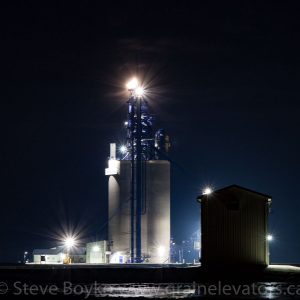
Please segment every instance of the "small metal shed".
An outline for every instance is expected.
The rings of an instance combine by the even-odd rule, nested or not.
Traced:
[[[228,265],[232,266],[249,265],[263,265],[265,266],[269,264],[269,250],[267,238],[268,232],[268,218],[271,199],[269,195],[264,194],[236,185],[232,185],[206,194],[200,195],[197,199],[201,204],[201,227],[202,231],[201,238],[202,245],[201,252],[201,262],[203,266],[213,266]]]

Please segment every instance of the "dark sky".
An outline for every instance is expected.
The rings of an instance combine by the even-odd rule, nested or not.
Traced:
[[[50,7],[37,2],[18,1],[1,8],[1,119],[0,261],[16,261],[24,250],[55,246],[60,231],[73,229],[81,233],[82,241],[106,237],[107,181],[104,174],[110,142],[121,142],[123,138],[122,124],[126,117],[126,80],[133,75],[138,76],[148,88],[151,111],[156,117],[157,128],[165,127],[172,138],[172,235],[178,242],[199,228],[199,209],[196,198],[206,184],[216,188],[232,184],[238,184],[273,196],[273,207],[270,219],[270,230],[275,237],[271,247],[271,261],[276,262],[300,262],[299,215],[299,129],[300,97],[299,84],[300,51],[299,42],[299,10],[294,1],[214,1],[176,2],[125,1],[104,6],[101,1],[83,1],[79,4],[53,1]]]

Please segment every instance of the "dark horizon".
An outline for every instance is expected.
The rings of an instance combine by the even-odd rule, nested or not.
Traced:
[[[300,223],[297,189],[299,178],[299,95],[299,7],[291,2],[217,2],[194,4],[175,4],[163,3],[144,6],[138,1],[118,5],[96,5],[86,2],[76,6],[61,5],[2,4],[1,120],[2,124],[1,171],[1,235],[0,262],[13,262],[21,259],[24,251],[55,246],[62,230],[79,230],[82,234],[82,242],[106,237],[107,194],[107,180],[104,175],[110,142],[122,142],[126,133],[122,131],[122,124],[126,117],[127,92],[125,88],[126,81],[134,75],[140,78],[149,90],[149,106],[156,119],[156,128],[165,128],[171,137],[172,183],[171,213],[172,237],[180,242],[199,228],[199,205],[195,200],[207,184],[215,189],[233,184],[237,184],[272,196],[273,201],[270,219],[270,231],[274,237],[271,247],[271,262],[284,263],[300,263],[300,241],[297,234]]]

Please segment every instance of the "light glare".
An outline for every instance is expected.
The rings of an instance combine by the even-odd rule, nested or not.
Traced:
[[[96,246],[93,247],[93,251],[95,252],[99,252],[100,251],[100,247],[96,245]]]
[[[268,241],[272,241],[273,239],[273,237],[270,233],[268,236],[267,234],[267,239]]]
[[[128,82],[126,86],[127,86],[128,90],[135,90],[138,86],[138,80],[135,78],[132,79]]]
[[[119,149],[122,154],[126,154],[127,152],[127,147],[125,145],[121,145]]]
[[[144,93],[144,89],[141,87],[139,87],[135,89],[135,93],[137,97],[142,97]]]
[[[75,246],[76,242],[74,238],[72,237],[67,237],[65,240],[65,246],[69,249]]]
[[[205,195],[208,195],[212,193],[212,189],[210,187],[206,187],[203,191],[204,196]]]
[[[164,250],[166,250],[164,246],[160,246],[157,248],[157,252],[159,257],[163,257],[164,256],[166,251]]]
[[[121,252],[117,252],[112,254],[110,262],[113,263],[123,263],[124,256],[123,256]]]

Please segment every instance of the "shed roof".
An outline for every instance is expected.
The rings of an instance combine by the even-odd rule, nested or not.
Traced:
[[[33,255],[57,255],[65,252],[65,251],[64,247],[60,247],[62,246],[58,247],[57,247],[49,249],[34,249],[33,251]],[[70,255],[85,255],[86,249],[85,247],[74,247],[69,251]]]
[[[33,251],[33,255],[57,255],[61,253],[63,253],[63,248],[61,247],[56,247],[58,248],[44,249],[34,249]]]
[[[273,198],[270,195],[264,194],[247,188],[234,184],[214,191],[213,190],[212,194],[217,193],[223,193],[221,192],[233,189],[243,190],[254,194],[259,195],[265,198],[269,199]],[[197,201],[200,202],[200,200],[204,197],[209,196],[206,194],[202,194],[197,197]]]

